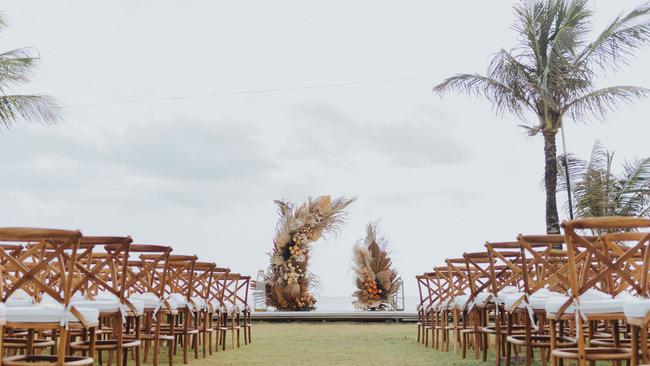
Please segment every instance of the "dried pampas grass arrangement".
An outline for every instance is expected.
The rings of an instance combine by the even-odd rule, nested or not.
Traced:
[[[366,230],[366,236],[364,240],[358,242],[353,248],[354,270],[356,278],[356,285],[358,290],[353,293],[353,297],[356,299],[353,303],[354,307],[358,309],[369,310],[387,310],[389,307],[390,300],[398,291],[400,286],[397,280],[398,276],[396,270],[392,268],[392,262],[388,254],[388,246],[386,240],[382,237],[377,237],[377,225],[372,223],[367,225]]]
[[[297,207],[288,201],[274,201],[278,206],[279,222],[277,227],[273,250],[270,254],[270,265],[265,282],[267,297],[267,305],[282,311],[305,311],[314,309],[316,301],[311,291],[317,280],[315,276],[308,272],[311,244],[319,239],[326,233],[335,233],[345,221],[346,209],[354,200],[342,197],[333,200],[328,196],[321,196],[315,199],[311,199]]]

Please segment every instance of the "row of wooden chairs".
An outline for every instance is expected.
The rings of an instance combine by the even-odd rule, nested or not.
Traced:
[[[543,364],[561,365],[568,361],[582,366],[599,362],[633,365],[650,364],[650,347],[648,343],[650,316],[650,219],[631,217],[602,217],[567,221],[562,224],[563,235],[520,235],[512,242],[487,242],[483,251],[464,253],[461,257],[445,259],[445,263],[415,277],[421,294],[418,309],[418,342],[441,351],[455,350],[463,359],[471,349],[475,358],[486,362],[492,353],[497,366],[512,364],[515,356],[530,366],[535,358]]]
[[[175,255],[171,246],[134,244],[130,237],[83,236],[80,231],[22,228],[0,228],[0,359],[5,366],[90,365],[95,363],[122,366],[131,360],[138,366],[151,360],[154,366],[158,365],[160,353],[166,350],[168,365],[173,366],[174,355],[181,352],[186,365],[191,351],[194,358],[205,357],[220,349],[225,350],[229,331],[231,348],[239,347],[242,331],[245,345],[251,342],[251,324],[248,294],[250,278],[210,262],[204,262],[194,255]]]

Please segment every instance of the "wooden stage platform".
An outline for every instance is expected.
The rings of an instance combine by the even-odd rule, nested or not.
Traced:
[[[252,312],[252,320],[255,321],[318,321],[322,322],[335,321],[372,322],[417,322],[417,313],[413,312],[395,311],[361,311],[339,312],[320,312],[316,311],[306,312],[289,312],[269,311],[267,312]]]

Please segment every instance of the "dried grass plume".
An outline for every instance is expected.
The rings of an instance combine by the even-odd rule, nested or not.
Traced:
[[[355,200],[342,197],[332,200],[330,196],[321,196],[315,199],[310,199],[299,206],[287,201],[275,201],[278,207],[279,220],[276,230],[273,250],[270,254],[270,264],[266,279],[267,305],[274,307],[278,310],[291,311],[301,311],[312,310],[315,306],[316,301],[311,291],[317,281],[316,277],[308,271],[311,244],[319,239],[325,234],[337,232],[345,221],[346,213],[345,209]]]
[[[392,266],[392,262],[389,256],[387,243],[384,237],[378,237],[376,224],[371,223],[366,226],[366,236],[364,240],[358,242],[353,248],[353,253],[355,280],[358,290],[353,293],[354,300],[353,304],[356,308],[366,310],[387,310],[390,304],[390,300],[397,292],[400,286],[397,280],[398,276],[396,271]]]

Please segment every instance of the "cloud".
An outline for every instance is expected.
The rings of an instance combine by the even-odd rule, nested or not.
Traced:
[[[58,200],[83,201],[87,204],[111,205],[119,203],[128,208],[145,210],[152,205],[192,207],[213,206],[215,201],[232,202],[248,197],[259,181],[268,179],[268,172],[276,166],[258,139],[256,130],[247,124],[219,121],[215,122],[177,118],[172,120],[143,123],[131,123],[124,129],[105,130],[98,138],[91,138],[80,132],[70,131],[71,126],[61,126],[55,129],[45,127],[25,130],[18,134],[0,134],[5,153],[0,159],[5,175],[3,179],[4,194],[16,197],[28,195],[37,200],[54,201]]]
[[[298,121],[293,122],[293,136],[287,150],[283,153],[287,156],[318,157],[328,163],[339,166],[344,162],[354,164],[354,159],[363,156],[372,159],[380,158],[390,166],[416,168],[445,165],[454,165],[467,162],[471,156],[468,150],[429,115],[421,114],[399,121],[374,120],[366,121],[355,120],[332,107],[321,105],[302,105],[297,107],[295,115]]]

